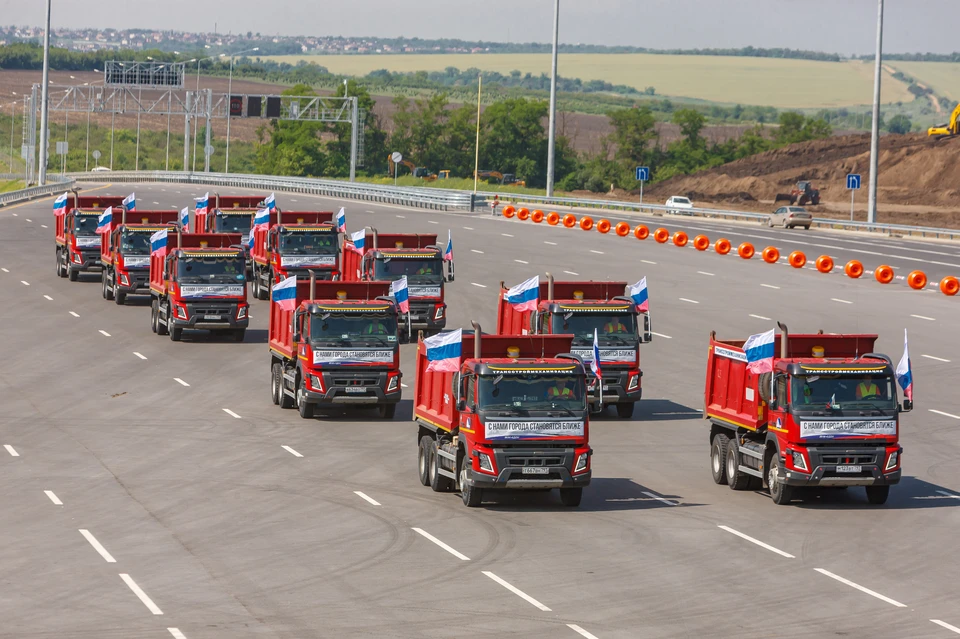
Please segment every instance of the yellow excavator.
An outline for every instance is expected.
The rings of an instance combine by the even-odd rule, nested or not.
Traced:
[[[500,185],[512,185],[522,187],[526,186],[525,180],[517,180],[514,174],[503,174],[497,171],[480,171],[476,174],[479,179],[497,179]]]
[[[398,164],[400,164],[409,168],[413,177],[421,178],[427,181],[437,180],[437,175],[424,167],[418,167],[413,163],[407,160],[403,160]],[[394,176],[396,168],[393,160],[391,156],[388,157],[389,176]]]
[[[949,123],[939,127],[932,127],[928,129],[928,136],[935,136],[939,139],[950,137],[960,136],[960,103],[958,103],[950,118]]]

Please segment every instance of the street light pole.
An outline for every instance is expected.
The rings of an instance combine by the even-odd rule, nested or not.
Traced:
[[[876,45],[874,84],[873,117],[871,135],[870,170],[870,178],[868,194],[868,205],[867,222],[874,225],[877,221],[876,216],[878,167],[880,103],[881,95],[882,49],[883,16],[884,6],[884,0],[878,0],[878,15]]]
[[[51,6],[52,0],[46,0],[44,43],[43,48],[42,84],[41,91],[41,128],[40,151],[39,155],[40,161],[38,180],[38,185],[44,185],[46,180],[46,172],[48,136],[48,104],[49,92],[48,88],[49,82],[49,50],[51,15]]]
[[[554,186],[555,160],[556,96],[558,57],[558,42],[559,20],[560,0],[555,0],[555,9],[553,31],[552,62],[551,83],[549,109],[548,154],[547,160],[546,197],[553,197]]]
[[[224,173],[229,173],[229,160],[230,138],[230,132],[232,116],[231,110],[232,104],[232,74],[234,61],[234,57],[231,55],[230,62],[230,68],[228,84],[227,103],[227,123],[226,138],[225,161],[225,168]]]

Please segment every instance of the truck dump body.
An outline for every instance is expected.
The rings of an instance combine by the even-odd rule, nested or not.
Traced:
[[[128,294],[149,294],[150,236],[164,227],[176,232],[178,220],[178,212],[169,210],[147,211],[124,212],[112,217],[108,230],[102,235],[101,252],[101,262],[103,266],[102,281],[102,296],[108,300],[113,300],[119,305],[123,304]]]
[[[113,206],[120,208],[124,198],[117,196],[83,196],[77,197],[76,193],[69,193],[66,204],[61,213],[54,209],[55,249],[57,272],[61,277],[69,277],[72,281],[76,281],[80,273],[100,268],[101,236],[95,232],[99,215],[107,208]]]

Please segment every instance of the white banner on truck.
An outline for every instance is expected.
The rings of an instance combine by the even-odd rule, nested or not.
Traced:
[[[150,256],[138,256],[131,255],[123,257],[124,265],[129,268],[144,267],[149,266],[150,260]]]
[[[714,346],[714,351],[716,355],[743,362],[747,362],[746,354],[741,351],[736,351],[718,346]]]
[[[884,435],[895,436],[897,432],[897,425],[896,420],[891,419],[887,420],[826,420],[820,421],[800,420],[800,437],[808,439],[829,439],[847,437]]]
[[[624,363],[627,362],[632,363],[636,361],[636,350],[624,349],[600,348],[600,353],[601,363],[606,362]],[[585,363],[589,363],[593,361],[593,353],[592,349],[572,349],[572,354],[579,356]]]
[[[441,286],[418,286],[410,285],[408,289],[409,298],[424,297],[440,298]]]
[[[566,437],[582,437],[584,433],[584,423],[567,421],[487,421],[484,425],[486,439],[510,439],[533,438]]]
[[[391,350],[360,350],[324,349],[324,350],[313,350],[313,363],[331,365],[364,363],[391,364],[394,359],[394,352]]]
[[[76,239],[76,244],[78,248],[87,248],[100,247],[102,238],[99,236],[93,237],[81,236],[77,236]]]
[[[238,285],[227,284],[223,285],[182,285],[180,288],[180,295],[184,298],[226,297],[241,297],[244,293],[244,285]]]
[[[281,256],[281,264],[285,267],[312,266],[331,266],[336,265],[336,256],[330,255],[316,255],[312,256],[294,255]]]

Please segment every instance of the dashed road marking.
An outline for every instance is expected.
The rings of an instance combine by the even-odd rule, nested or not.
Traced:
[[[464,555],[444,542],[420,528],[414,527],[411,529],[448,552],[463,561],[470,561],[469,557]]]
[[[529,262],[524,260],[516,259],[514,261],[521,264],[529,264]]]
[[[928,408],[929,412],[959,420],[960,420],[960,416],[945,412],[934,409],[929,409]]]
[[[241,416],[229,409],[225,408],[221,409],[229,415],[237,419],[241,419]]]
[[[651,331],[651,335],[652,334],[659,337],[667,339],[672,339],[672,337],[668,335],[663,334]]]
[[[660,496],[648,491],[642,491],[644,495],[670,506],[675,506],[679,505],[678,503]]]
[[[722,525],[718,525],[719,528],[768,550],[784,557],[793,559],[795,556],[772,546],[738,531],[727,526]]]
[[[575,624],[567,624],[567,627],[579,634],[586,639],[598,639],[596,636],[583,629],[583,628]]]
[[[869,595],[886,602],[894,606],[902,608],[906,607],[906,605],[862,586],[821,568],[815,568],[814,570],[839,582],[849,586]]]
[[[101,329],[99,332],[100,333],[106,337],[111,337],[111,335],[107,332]]]
[[[936,492],[944,496],[955,499],[960,499],[960,495],[955,494],[945,491],[941,490],[937,490]]]
[[[518,596],[542,611],[551,611],[551,609],[540,602],[491,572],[489,571],[482,571],[482,573],[505,588]]]
[[[148,358],[140,353],[138,352],[133,352],[133,354],[142,360],[147,360]]]
[[[596,254],[603,255],[604,253],[605,252],[601,251],[591,249],[590,252]]]
[[[121,578],[131,590],[154,615],[163,615],[162,611],[146,594],[127,573],[120,573]]]
[[[404,388],[409,388],[409,386],[407,384],[403,383],[401,383],[401,387]]]
[[[773,285],[762,283],[761,286],[763,287],[779,290],[781,287]]]
[[[69,311],[69,314],[73,316],[74,317],[79,318],[79,315],[73,311]]]
[[[29,282],[21,280],[21,283],[26,286],[30,286]]]
[[[16,457],[20,457],[19,453],[15,450],[13,446],[9,445],[4,445],[4,447],[10,455],[11,456]]]
[[[479,254],[484,254],[484,251],[475,249],[471,249],[471,252]]]
[[[931,359],[937,361],[946,363],[950,363],[952,361],[951,360],[938,357],[925,354],[920,355],[925,358]]]
[[[116,563],[115,559],[102,545],[89,530],[83,529],[79,529],[80,533],[103,558],[109,563]]]
[[[767,321],[771,321],[771,318],[755,314],[749,314],[749,317],[761,320]]]
[[[187,639],[185,635],[177,628],[167,628],[167,629],[175,639]]]
[[[435,225],[440,223],[439,222],[431,220],[428,220],[428,223],[435,224]]]
[[[188,387],[190,386],[190,384],[179,378],[173,378],[174,380],[183,386]]]
[[[847,304],[852,304],[853,302],[847,300],[836,298],[831,298],[831,301]]]
[[[557,243],[549,241],[544,241],[544,243],[548,245],[557,246]]]
[[[502,236],[507,237],[513,238],[514,236],[510,234],[505,233],[501,233]]]
[[[374,506],[381,506],[381,504],[361,491],[354,491],[354,495],[355,494]]]
[[[48,228],[48,226],[43,224],[41,224],[41,227],[44,228]]]
[[[281,447],[296,457],[302,457],[304,456],[289,446],[285,445],[282,445]]]
[[[485,285],[473,282],[471,282],[471,285],[482,288],[486,288],[487,286]]]
[[[953,632],[960,635],[960,628],[957,627],[938,619],[931,619],[930,621],[935,624]]]
[[[0,268],[4,273],[9,273],[10,271],[6,268]]]
[[[643,263],[648,264],[655,265],[658,263],[654,261],[645,260],[641,259],[640,261]]]
[[[698,274],[701,274],[707,276],[715,276],[715,274],[713,273],[702,271],[697,271]]]
[[[911,314],[911,317],[928,321],[936,321],[935,318],[914,314]]]
[[[28,218],[25,218],[25,222],[26,221],[30,223],[32,223],[32,220]]]
[[[50,296],[45,294],[43,297],[49,301],[53,301],[53,298]]]
[[[62,501],[60,500],[54,492],[49,490],[45,490],[44,492],[46,496],[50,499],[53,504],[61,506],[63,505]]]
[[[562,271],[566,274],[574,276],[579,276],[579,274],[575,272],[564,270],[566,271]]]
[[[405,216],[401,215],[396,215],[396,217],[401,219],[405,219]]]
[[[680,301],[683,301],[689,303],[695,304],[699,304],[699,302],[697,301],[686,298],[679,298]]]
[[[464,226],[463,229],[466,230],[472,231],[475,230],[473,227],[470,227]]]

